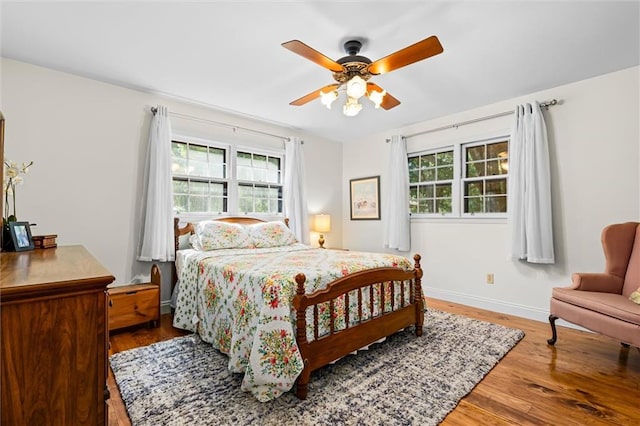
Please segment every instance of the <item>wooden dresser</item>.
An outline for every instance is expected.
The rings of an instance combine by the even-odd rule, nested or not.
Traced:
[[[0,348],[1,362],[0,380],[1,388],[1,425],[107,425],[107,406],[108,392],[106,387],[108,346],[106,286],[115,279],[83,246],[61,246],[61,247],[20,252],[1,252],[0,296],[1,336]]]

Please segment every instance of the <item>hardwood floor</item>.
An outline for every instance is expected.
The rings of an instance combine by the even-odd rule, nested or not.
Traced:
[[[554,346],[547,345],[546,341],[550,336],[549,324],[428,298],[427,306],[437,309],[524,330],[526,335],[447,417],[441,425],[640,425],[640,349],[631,347],[626,349],[616,341],[602,336],[563,327],[558,327],[558,340]],[[151,329],[141,328],[116,332],[110,336],[110,354],[185,334],[171,326],[171,317],[163,314],[160,328]],[[111,372],[107,381],[111,394],[109,405],[109,426],[131,425]]]

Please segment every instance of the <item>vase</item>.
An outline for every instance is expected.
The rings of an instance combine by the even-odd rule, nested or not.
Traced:
[[[4,224],[2,227],[2,251],[12,251],[13,249],[13,243],[9,226],[8,224]]]

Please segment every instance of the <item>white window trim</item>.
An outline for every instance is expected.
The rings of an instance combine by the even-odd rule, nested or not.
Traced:
[[[455,223],[507,223],[508,213],[463,213],[463,196],[462,192],[463,174],[463,161],[462,154],[465,146],[484,145],[504,140],[507,140],[509,144],[509,161],[511,158],[511,148],[510,135],[497,135],[484,138],[462,141],[407,153],[408,157],[416,156],[445,151],[453,149],[454,163],[454,178],[452,184],[452,213],[433,213],[411,214],[411,221],[418,223],[436,223],[440,222]]]
[[[284,193],[285,154],[285,150],[266,149],[262,147],[225,142],[213,139],[209,139],[198,137],[192,137],[181,133],[179,134],[172,134],[171,140],[175,141],[188,143],[191,142],[211,147],[225,149],[227,156],[227,177],[223,180],[227,182],[227,212],[218,213],[194,212],[174,213],[175,217],[179,218],[181,222],[185,221],[194,222],[222,217],[233,216],[249,216],[266,220],[276,220],[284,217],[284,213],[240,213],[238,210],[238,181],[236,177],[237,155],[237,151],[246,151],[256,154],[263,154],[269,156],[281,158],[281,185]]]

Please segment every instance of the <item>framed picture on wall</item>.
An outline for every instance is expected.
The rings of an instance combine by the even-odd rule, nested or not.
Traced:
[[[351,220],[380,220],[380,176],[355,179],[350,179],[350,202]]]
[[[28,222],[9,222],[9,228],[13,246],[14,251],[21,251],[30,250],[34,249],[34,242],[33,242],[29,224]]]

